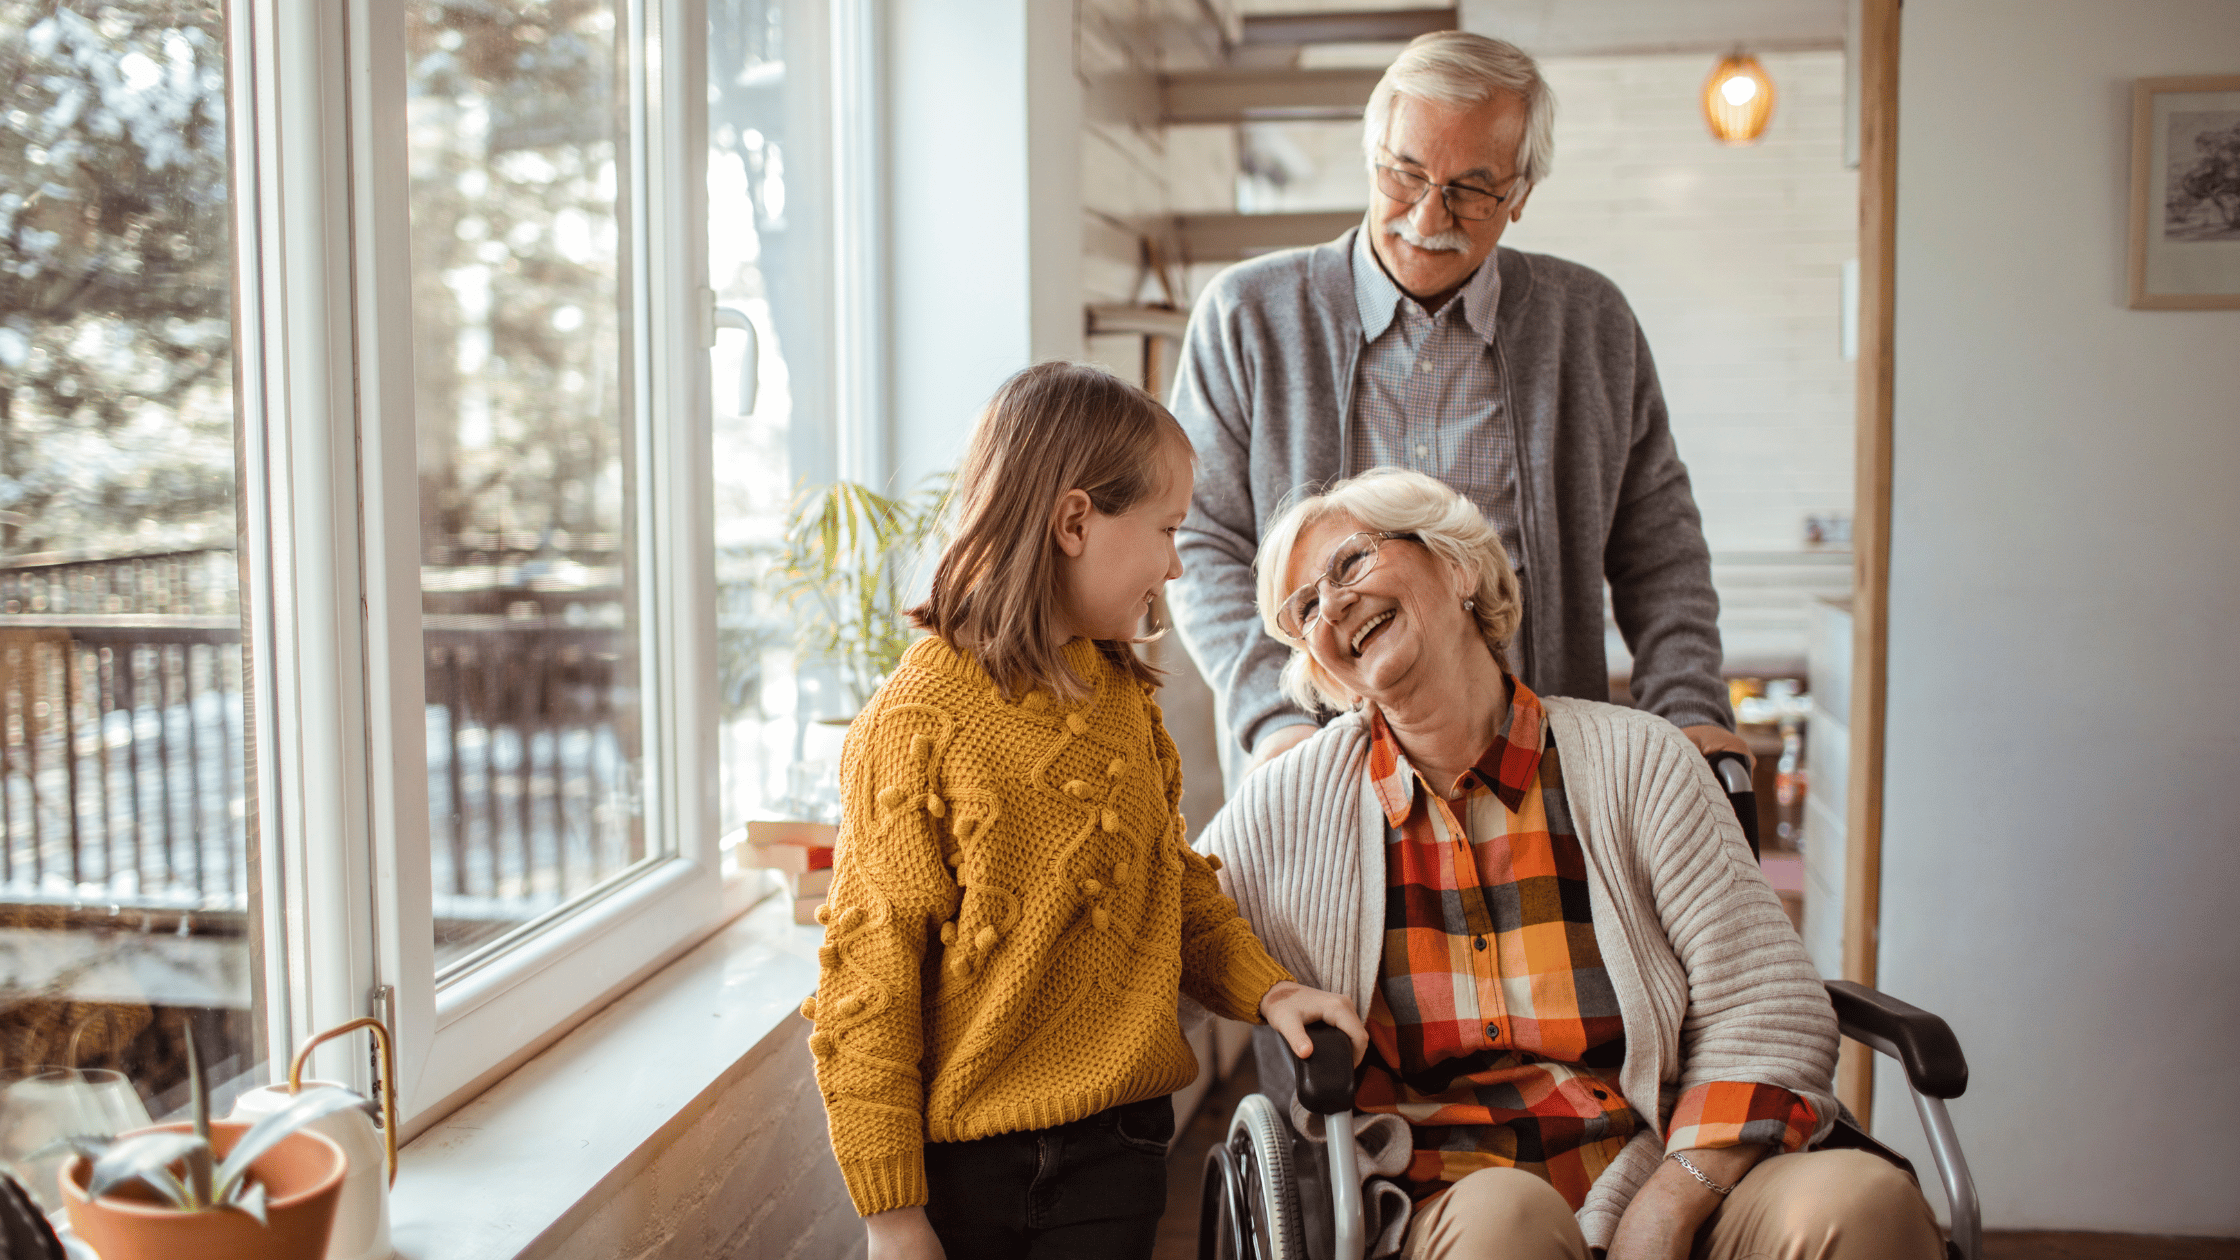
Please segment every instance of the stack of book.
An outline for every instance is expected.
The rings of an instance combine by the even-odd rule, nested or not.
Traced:
[[[747,845],[741,861],[743,866],[779,871],[793,899],[793,918],[797,924],[814,923],[817,909],[822,906],[829,892],[837,828],[828,824],[792,821],[750,821],[747,825]]]

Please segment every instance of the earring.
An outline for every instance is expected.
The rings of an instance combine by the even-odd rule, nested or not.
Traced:
[[[1475,606],[1475,599],[1466,599],[1463,603],[1463,607],[1466,612],[1474,612]]]

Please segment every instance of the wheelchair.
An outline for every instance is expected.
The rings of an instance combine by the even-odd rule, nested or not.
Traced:
[[[1364,1260],[1367,1240],[1355,1152],[1351,1141],[1329,1141],[1318,1158],[1311,1143],[1293,1131],[1283,1107],[1265,1092],[1244,1097],[1231,1118],[1225,1140],[1208,1151],[1204,1166],[1199,1219],[1198,1260]],[[1963,1094],[1969,1073],[1959,1042],[1943,1019],[1861,984],[1837,980],[1825,982],[1842,1034],[1900,1062],[1950,1206],[1951,1230],[1947,1260],[1982,1260],[1982,1227],[1976,1191],[1944,1101]],[[1319,1023],[1308,1029],[1314,1052],[1303,1060],[1286,1048],[1297,1097],[1305,1111],[1325,1117],[1326,1133],[1351,1133],[1353,1078],[1350,1043],[1340,1030]],[[1755,805],[1745,760],[1737,753],[1721,753],[1711,759],[1754,854],[1759,850]],[[1821,1145],[1871,1148],[1910,1169],[1911,1165],[1840,1117],[1835,1132]]]

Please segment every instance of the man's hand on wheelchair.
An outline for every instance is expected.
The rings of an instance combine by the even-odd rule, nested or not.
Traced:
[[[923,1205],[885,1211],[864,1218],[868,1237],[868,1260],[946,1260],[945,1251],[927,1217]]]
[[[1754,768],[1755,760],[1746,741],[1738,734],[1722,726],[1710,724],[1700,724],[1680,728],[1684,736],[1707,758],[1719,752],[1729,751],[1741,754],[1745,759],[1745,764]]]
[[[1319,1021],[1344,1031],[1352,1045],[1354,1066],[1361,1062],[1367,1047],[1366,1030],[1348,999],[1338,994],[1306,987],[1290,981],[1282,981],[1271,987],[1261,1000],[1260,1011],[1267,1024],[1281,1035],[1296,1055],[1303,1059],[1312,1055],[1313,1044],[1306,1031],[1308,1025]]]

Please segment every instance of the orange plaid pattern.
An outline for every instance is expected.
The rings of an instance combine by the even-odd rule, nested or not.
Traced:
[[[1481,1167],[1517,1167],[1544,1177],[1575,1207],[1642,1123],[1616,1086],[1625,1051],[1623,1021],[1593,931],[1584,856],[1565,802],[1560,759],[1536,694],[1511,677],[1509,713],[1491,745],[1444,799],[1425,785],[1380,717],[1373,717],[1369,772],[1386,817],[1387,910],[1380,976],[1367,1021],[1372,1044],[1356,1092],[1356,1110],[1399,1114],[1411,1124],[1415,1155],[1398,1181],[1421,1203]],[[1810,1107],[1785,1089],[1721,1081],[1689,1090],[1670,1131],[1677,1150],[1767,1140],[1796,1150],[1814,1128]]]

